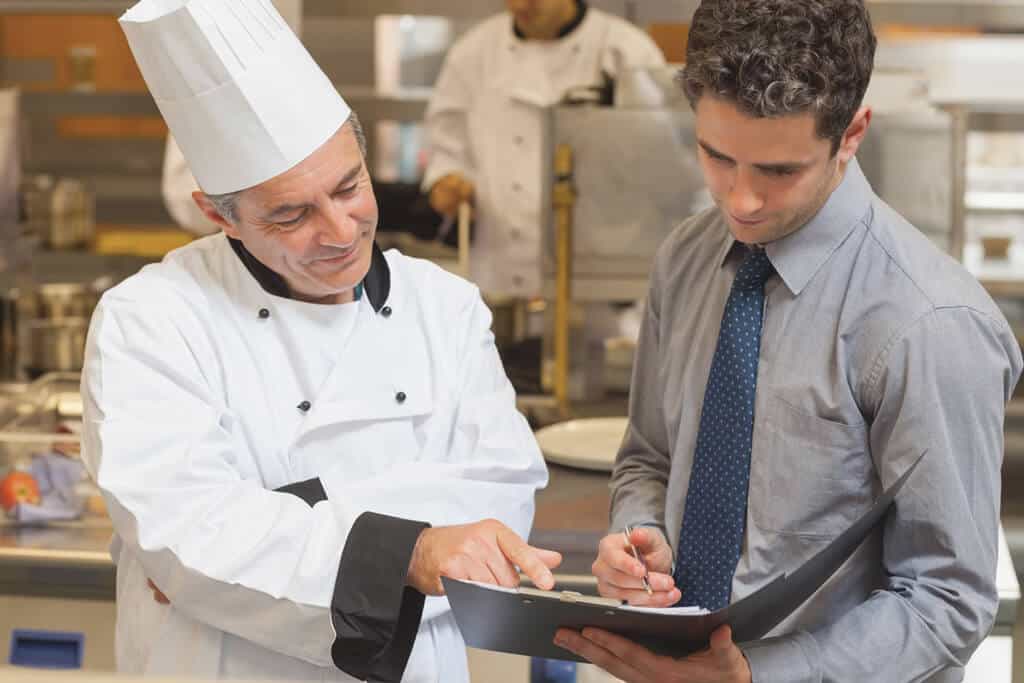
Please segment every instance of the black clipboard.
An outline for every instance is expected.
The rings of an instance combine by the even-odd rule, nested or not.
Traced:
[[[578,630],[588,626],[601,628],[630,639],[657,653],[678,657],[707,648],[711,632],[723,624],[731,625],[735,643],[760,639],[809,598],[850,556],[882,520],[906,481],[924,457],[923,452],[901,477],[881,495],[864,515],[826,547],[796,570],[779,576],[752,594],[718,611],[699,614],[663,614],[623,609],[620,601],[568,592],[546,591],[523,588],[511,591],[443,577],[442,581],[458,625],[467,644],[478,649],[563,660],[585,661],[552,643],[557,629],[564,627]]]

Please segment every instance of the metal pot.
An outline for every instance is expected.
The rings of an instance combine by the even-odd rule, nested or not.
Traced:
[[[35,317],[43,320],[56,321],[72,318],[89,318],[99,299],[100,293],[93,285],[82,283],[49,283],[38,286],[34,292],[36,312]]]
[[[41,238],[50,249],[69,249],[85,246],[92,240],[95,230],[95,197],[82,181],[70,178],[54,178],[45,174],[27,177],[22,187],[30,229]]]
[[[26,325],[26,336],[28,347],[22,350],[23,363],[26,370],[32,375],[56,371],[78,371],[82,369],[85,345],[89,322],[87,317],[56,320],[31,320]]]
[[[23,371],[33,375],[51,371],[77,371],[81,369],[85,333],[89,320],[102,292],[111,286],[112,280],[106,275],[92,282],[82,283],[51,283],[12,289],[0,293],[0,351],[3,355],[0,372],[5,377],[19,376]]]

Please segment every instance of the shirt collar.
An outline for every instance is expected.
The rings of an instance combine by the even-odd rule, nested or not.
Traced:
[[[583,0],[576,0],[577,9],[575,17],[561,28],[557,36],[558,39],[564,38],[577,29],[582,23],[585,18],[588,8],[587,3]],[[526,39],[513,20],[512,25],[514,36],[521,41]]]
[[[857,223],[864,218],[870,207],[873,192],[857,161],[853,159],[847,166],[843,179],[816,215],[800,229],[781,239],[765,245],[766,252],[776,271],[787,287],[795,295],[799,295],[814,276],[849,235]],[[723,266],[737,243],[726,230],[728,237],[723,244],[718,263]]]
[[[234,252],[248,271],[266,292],[272,295],[289,299],[293,298],[286,282],[283,277],[259,261],[240,241],[229,237],[228,240]],[[375,312],[379,312],[390,295],[390,268],[384,255],[374,241],[372,248],[371,265],[361,285]]]

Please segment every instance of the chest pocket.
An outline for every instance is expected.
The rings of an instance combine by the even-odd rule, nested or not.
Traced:
[[[846,425],[801,412],[776,396],[770,396],[758,407],[751,467],[749,516],[752,522],[765,531],[782,534],[815,537],[834,537],[843,531],[870,506],[874,498],[875,476],[868,443],[868,428],[864,425]]]
[[[376,476],[393,468],[399,463],[408,463],[421,458],[432,426],[433,403],[430,396],[405,397],[401,402],[392,393],[376,396],[366,396],[361,400],[346,400],[322,404],[301,431],[293,452],[292,470],[303,476],[315,477],[327,472],[341,473],[343,482],[353,483]]]

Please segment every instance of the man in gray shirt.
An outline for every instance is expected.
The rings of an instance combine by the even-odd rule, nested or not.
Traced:
[[[643,588],[644,568],[627,551],[620,532],[603,539],[594,568],[602,594],[645,605],[700,604],[713,609],[741,599],[782,573],[796,569],[858,518],[922,453],[928,451],[881,525],[829,581],[764,640],[734,645],[728,626],[714,632],[709,650],[681,659],[661,657],[619,637],[592,629],[559,632],[555,641],[627,681],[954,681],[992,625],[998,602],[995,586],[1004,410],[1022,369],[1021,350],[1004,317],[975,279],[873,194],[854,157],[872,118],[862,101],[872,71],[875,38],[862,0],[705,0],[694,16],[681,83],[695,111],[700,163],[717,207],[685,221],[663,245],[655,262],[633,379],[629,427],[613,474],[612,529],[636,526],[630,538],[647,564],[652,595]]]

